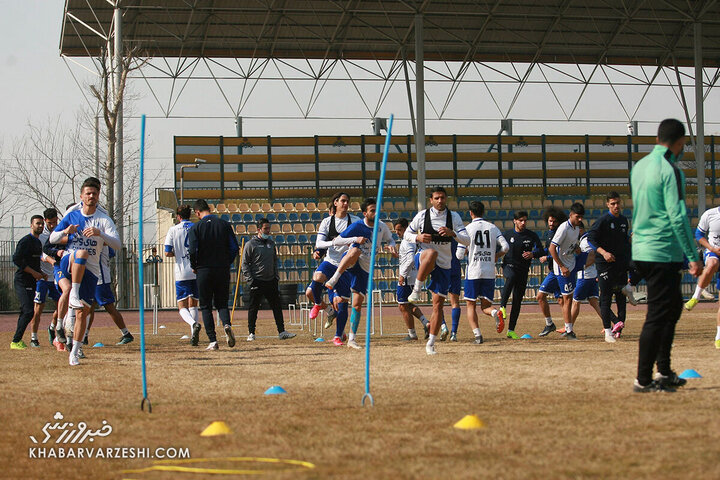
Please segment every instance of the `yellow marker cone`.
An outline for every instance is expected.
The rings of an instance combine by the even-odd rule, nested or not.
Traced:
[[[467,415],[461,419],[461,420],[454,424],[454,428],[467,430],[476,429],[480,429],[485,428],[485,425],[480,418],[476,415]]]
[[[205,428],[201,434],[201,436],[213,436],[231,434],[232,432],[225,422],[220,421],[216,421],[211,423],[208,427]]]

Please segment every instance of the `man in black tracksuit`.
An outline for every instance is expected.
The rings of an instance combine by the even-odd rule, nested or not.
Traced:
[[[279,294],[279,287],[278,258],[275,243],[270,237],[270,224],[268,218],[261,218],[257,223],[258,231],[256,236],[249,240],[245,246],[242,256],[242,274],[249,287],[249,295],[248,328],[249,332],[248,341],[254,341],[257,316],[263,296],[267,300],[273,312],[280,340],[296,337],[296,334],[285,331],[282,307]]]
[[[588,232],[588,241],[590,245],[597,253],[595,262],[598,273],[598,284],[600,292],[600,306],[603,324],[606,334],[611,333],[617,338],[621,333],[625,325],[626,313],[626,297],[633,301],[631,288],[627,287],[629,265],[631,257],[630,230],[630,221],[621,214],[621,200],[618,192],[612,191],[606,197],[608,210],[606,214],[597,219]],[[611,307],[614,295],[617,305],[617,316],[612,312]]]
[[[45,278],[41,271],[40,264],[42,253],[42,244],[38,237],[42,233],[44,226],[44,220],[42,216],[36,215],[31,218],[31,233],[20,239],[13,255],[13,261],[17,268],[14,280],[14,286],[20,305],[21,311],[17,323],[17,327],[11,343],[11,349],[25,350],[28,346],[23,342],[22,338],[27,327],[33,317],[36,282]]]
[[[525,229],[528,215],[527,211],[516,211],[514,215],[514,228],[505,232],[503,235],[510,246],[510,250],[503,258],[502,266],[505,283],[502,291],[501,308],[507,319],[504,309],[512,292],[513,299],[507,335],[508,338],[516,339],[520,337],[515,333],[515,329],[521,306],[525,293],[530,266],[533,258],[538,258],[544,254],[544,250],[539,238],[535,232]]]
[[[197,277],[199,300],[199,308],[210,344],[207,349],[214,350],[218,348],[212,312],[213,302],[224,327],[229,347],[234,347],[235,339],[230,322],[230,317],[228,308],[230,273],[230,267],[238,253],[239,246],[231,225],[226,221],[211,214],[208,204],[205,200],[200,199],[195,201],[193,208],[200,220],[192,226],[188,233],[188,250],[191,266]]]

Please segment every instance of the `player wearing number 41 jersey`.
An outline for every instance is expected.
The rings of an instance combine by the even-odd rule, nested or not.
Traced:
[[[584,207],[581,203],[576,202],[571,206],[568,220],[559,226],[550,245],[549,250],[554,262],[553,268],[563,299],[562,309],[565,325],[565,331],[562,336],[569,340],[577,340],[576,336],[573,330],[573,321],[571,313],[572,301],[572,295],[575,288],[576,275],[575,268],[576,261],[575,256],[579,245],[580,227],[585,212]]]
[[[467,305],[467,317],[474,334],[476,344],[484,343],[479,326],[476,311],[476,304],[479,298],[482,311],[495,320],[497,333],[501,333],[504,328],[504,316],[501,310],[492,307],[495,288],[495,262],[509,251],[509,245],[498,228],[494,224],[483,220],[484,206],[482,202],[474,201],[470,203],[471,223],[467,225],[466,229],[471,241],[468,247],[459,244],[456,253],[458,259],[462,259],[466,251],[468,255],[464,295]]]

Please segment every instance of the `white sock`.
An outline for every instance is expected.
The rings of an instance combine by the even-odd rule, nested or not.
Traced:
[[[192,326],[195,322],[193,318],[191,313],[188,308],[179,308],[179,313],[181,317],[188,325]]]
[[[71,290],[70,295],[75,297],[79,297],[79,295],[80,283],[72,283],[71,286]]]
[[[423,325],[427,327],[429,323],[427,319],[424,315],[421,315],[419,319]]]
[[[697,285],[694,293],[692,297],[692,298],[696,299],[700,299],[702,293],[705,289]]]
[[[424,282],[418,279],[416,279],[414,285],[414,290],[420,292],[422,289]]]
[[[553,324],[552,317],[545,317],[546,325],[547,326],[549,326]]]
[[[71,355],[76,356],[78,355],[78,351],[82,344],[82,342],[78,340],[73,340],[72,350],[71,351]]]
[[[430,334],[428,340],[427,345],[430,346],[434,346],[436,337],[436,335]]]
[[[340,278],[341,274],[339,274],[339,270],[336,270],[335,274],[333,274],[333,276],[325,283],[332,285],[332,286],[336,285]]]
[[[124,334],[122,335],[126,335],[129,334],[129,330],[126,328],[122,328],[121,331]]]
[[[565,331],[568,332],[572,332],[573,330],[573,324],[571,323],[565,323]]]
[[[34,333],[31,333],[31,339],[34,340],[38,340],[38,334],[36,332],[32,332]]]
[[[478,328],[474,328],[473,331],[474,336],[477,337],[481,336],[481,331],[479,327]]]
[[[491,311],[491,316],[494,318],[496,318],[498,313],[498,310],[493,308]]]
[[[720,340],[720,326],[717,326],[717,331],[716,335],[715,340]]]
[[[195,307],[189,307],[189,310],[191,314],[194,321],[197,322],[198,320],[198,315],[199,311],[197,306],[193,306]]]
[[[348,334],[348,341],[354,341],[356,337],[356,334],[351,331]]]
[[[605,335],[608,336],[612,336],[612,329],[610,328],[605,328],[604,331],[605,331]]]
[[[417,337],[417,336],[416,332],[414,328],[410,328],[412,329],[408,329],[408,333],[410,337]]]

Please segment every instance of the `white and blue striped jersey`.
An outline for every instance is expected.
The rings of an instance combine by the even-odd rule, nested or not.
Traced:
[[[71,225],[77,225],[77,232],[71,235],[67,247],[68,253],[79,250],[86,250],[88,254],[86,269],[101,279],[100,258],[103,247],[106,245],[117,250],[121,249],[121,241],[114,223],[110,217],[97,209],[92,215],[84,215],[82,210],[72,210],[67,212],[54,231],[50,234],[50,243],[57,243],[62,239],[64,229]],[[86,237],[81,232],[88,227],[98,228],[102,234],[96,236]]]
[[[373,226],[368,226],[365,219],[353,223],[339,235],[345,239],[354,239],[358,237],[363,237],[368,240],[362,244],[354,244],[352,245],[360,249],[361,253],[357,263],[364,271],[369,273],[370,269],[370,259],[372,246]],[[395,246],[395,241],[389,228],[384,222],[380,221],[378,225],[379,230],[377,236],[377,248],[379,249],[381,244],[385,243],[390,246]]]
[[[466,269],[466,279],[470,280],[483,279],[495,279],[495,268],[497,249],[498,243],[500,246],[500,251],[506,253],[509,249],[509,245],[499,229],[493,224],[480,218],[475,218],[466,227],[467,233],[470,239],[470,243],[467,247],[459,243],[456,252],[457,258],[462,259],[467,249],[468,257],[468,261]]]
[[[579,244],[579,239],[580,227],[573,227],[569,220],[559,226],[551,242],[556,246],[559,259],[566,268],[572,271],[575,266],[575,252]],[[557,263],[553,263],[553,270],[556,275],[561,275],[560,267]]]
[[[442,242],[418,243],[418,251],[432,249],[438,252],[436,263],[440,268],[447,269],[451,269],[452,255],[456,252],[452,252],[451,242]],[[425,214],[427,210],[421,210],[414,218],[407,229],[404,235],[404,239],[416,244],[416,237],[418,233],[423,233],[425,218]],[[457,235],[455,239],[459,244],[468,245],[470,240],[462,220],[458,213],[453,211],[452,214],[452,229]],[[432,206],[430,210],[432,228],[436,231],[440,228],[446,226],[448,209],[439,212]]]
[[[706,236],[709,244],[714,247],[720,247],[720,207],[715,207],[705,211],[702,215],[697,226],[697,230],[701,232],[703,236]]]
[[[315,249],[327,249],[325,260],[334,265],[338,266],[343,255],[348,249],[350,245],[332,245],[332,241],[328,240],[329,236],[330,222],[332,217],[330,216],[323,219],[320,224],[317,231],[317,236]],[[335,217],[335,228],[338,234],[342,233],[350,225],[360,220],[360,217],[348,214],[343,218]]]
[[[417,276],[417,269],[415,265],[415,256],[417,248],[417,244],[410,242],[406,240],[402,240],[398,251],[399,259],[399,267],[398,272],[399,276],[403,277],[405,285],[413,286]]]
[[[597,278],[597,268],[595,262],[587,268],[579,269],[577,275],[577,279],[592,279]],[[585,235],[581,238],[579,246],[585,260],[585,264],[587,259],[587,255],[594,250],[590,245],[587,235]]]
[[[193,224],[190,220],[184,220],[169,229],[164,243],[165,247],[165,252],[173,252],[175,256],[175,265],[174,270],[175,278],[176,282],[196,279],[196,275],[192,270],[190,262],[188,233]]]
[[[43,253],[41,259],[40,267],[43,274],[47,275],[47,280],[52,281],[54,273],[54,269],[53,265],[43,259],[48,257]],[[38,237],[43,247],[49,238],[51,232],[47,228],[45,225],[43,232]]]
[[[110,268],[110,259],[115,256],[115,251],[106,245],[102,249],[100,256],[100,270],[101,274],[98,278],[98,285],[101,285],[111,283]]]

